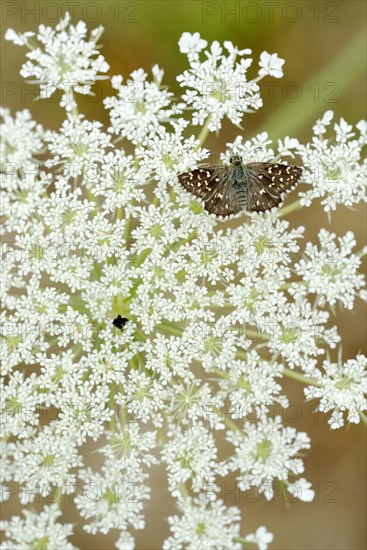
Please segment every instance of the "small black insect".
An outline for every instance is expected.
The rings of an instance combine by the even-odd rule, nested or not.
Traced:
[[[242,212],[263,212],[279,206],[281,204],[283,195],[295,187],[302,174],[302,168],[276,163],[254,163],[244,164],[241,157],[235,156],[230,159],[230,165],[208,164],[188,172],[180,174],[178,178],[182,186],[192,194],[204,201],[206,211],[220,217],[225,217]]]
[[[126,318],[122,318],[119,314],[117,318],[113,320],[112,324],[117,328],[121,330],[123,330],[123,328],[126,324],[128,321],[128,319]]]

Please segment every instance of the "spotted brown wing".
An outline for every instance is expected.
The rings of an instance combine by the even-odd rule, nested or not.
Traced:
[[[208,212],[224,218],[242,211],[250,211],[263,212],[279,206],[283,199],[283,195],[295,187],[302,173],[302,169],[296,166],[292,166],[276,163],[251,163],[244,165],[239,157],[234,157],[229,166],[219,165],[204,165],[189,172],[178,175],[181,185],[189,192],[203,201]]]
[[[292,166],[276,163],[251,163],[246,165],[249,174],[247,183],[248,187],[247,198],[247,210],[261,212],[266,211],[278,206],[282,203],[284,194],[292,190],[296,185],[302,174],[302,168],[296,166]]]
[[[207,211],[220,217],[227,217],[233,214],[239,213],[244,207],[243,201],[239,199],[235,190],[228,176],[228,168],[220,165],[207,165],[179,175],[178,178],[182,186],[188,191],[203,201]]]

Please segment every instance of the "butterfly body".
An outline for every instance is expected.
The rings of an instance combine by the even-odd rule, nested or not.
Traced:
[[[229,166],[225,165],[207,164],[178,176],[181,185],[189,192],[203,201],[207,211],[219,217],[224,218],[244,212],[263,212],[279,206],[285,193],[294,188],[302,173],[302,169],[297,166],[290,166],[278,163],[254,163],[244,164],[240,156],[231,157]]]

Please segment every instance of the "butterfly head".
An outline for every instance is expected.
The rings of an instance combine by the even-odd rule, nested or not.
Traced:
[[[242,162],[242,158],[239,156],[234,156],[230,158],[230,164],[241,164]]]

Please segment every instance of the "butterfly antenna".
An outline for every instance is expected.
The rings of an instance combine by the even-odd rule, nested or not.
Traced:
[[[219,158],[220,156],[220,154],[216,152],[209,149],[207,149],[211,155],[213,155]]]

